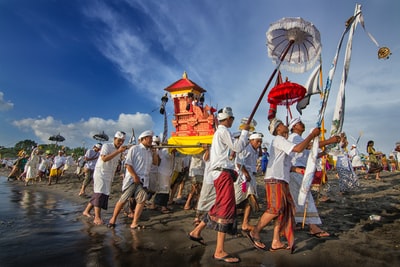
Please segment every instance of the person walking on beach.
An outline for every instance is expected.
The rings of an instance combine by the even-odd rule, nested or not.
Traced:
[[[50,168],[52,163],[51,164],[51,159],[52,155],[51,155],[50,151],[47,151],[45,156],[42,156],[40,162],[38,169],[38,178],[40,183],[42,179],[46,179]]]
[[[152,139],[152,145],[153,153],[158,154],[158,159],[154,162],[156,162],[156,164],[152,164],[149,175],[148,195],[149,200],[146,203],[146,207],[153,210],[156,208],[154,202],[155,194],[156,194],[159,177],[159,166],[161,163],[161,159],[159,153],[160,149],[156,146],[159,146],[161,141],[159,136],[154,135]],[[133,217],[133,210],[131,210],[129,215],[127,215]],[[129,202],[130,203],[131,205],[131,198]]]
[[[217,129],[214,134],[210,151],[210,161],[208,178],[212,179],[215,187],[216,195],[215,203],[210,210],[202,219],[202,221],[187,235],[191,240],[199,243],[205,245],[204,240],[201,236],[202,230],[207,226],[217,231],[217,238],[215,250],[212,257],[216,260],[231,263],[236,263],[240,261],[238,257],[231,255],[226,251],[224,246],[226,233],[232,234],[236,234],[237,228],[235,194],[233,182],[237,179],[237,174],[234,170],[234,162],[229,158],[231,150],[239,154],[247,145],[248,133],[250,125],[244,124],[240,136],[235,143],[229,130],[232,126],[234,119],[233,113],[231,107],[226,107],[218,111],[217,117],[219,124]]]
[[[310,234],[318,238],[331,236],[330,234],[319,227],[322,223],[317,210],[314,199],[310,191],[306,198],[307,208],[305,212],[305,205],[298,205],[297,201],[300,191],[309,154],[309,150],[305,149],[303,152],[291,154],[292,159],[291,161],[292,165],[290,175],[290,180],[289,184],[290,192],[294,200],[296,208],[295,221],[297,223],[302,223],[304,219],[304,215],[306,213],[305,222],[309,227],[309,234]],[[301,143],[304,139],[302,136],[305,130],[305,126],[300,118],[293,118],[289,124],[289,130],[291,133],[288,138],[289,141],[295,144]],[[337,143],[341,140],[339,136],[333,136],[330,138],[319,142],[319,147],[321,148],[327,145]]]
[[[94,187],[94,192],[86,208],[82,214],[88,217],[92,217],[90,213],[94,207],[94,219],[93,223],[96,225],[100,225],[104,223],[101,217],[101,209],[107,210],[108,206],[108,202],[111,189],[112,182],[119,162],[119,158],[120,154],[124,152],[127,148],[127,146],[123,146],[125,139],[126,134],[121,131],[117,131],[114,136],[113,142],[102,145],[100,152],[100,155],[96,163],[93,175]]]
[[[186,202],[183,198],[182,194],[185,183],[188,178],[190,164],[191,156],[182,154],[181,153],[177,153],[175,160],[174,172],[173,177],[171,183],[171,189],[168,204],[171,205],[175,203],[176,204],[183,204]],[[175,195],[176,193],[176,197],[175,199]]]
[[[168,203],[170,192],[171,179],[173,172],[176,149],[172,149],[170,152],[168,148],[165,148],[158,150],[158,155],[160,159],[160,164],[158,167],[158,177],[155,196],[154,197],[154,204],[153,208],[155,209],[159,206],[161,213],[165,214],[171,212],[168,207]]]
[[[203,158],[204,150],[203,153],[196,154],[191,157],[189,169],[189,173],[188,174],[191,180],[191,189],[188,195],[186,202],[184,206],[184,210],[189,210],[193,207],[196,207],[199,196],[201,189],[203,180],[205,163],[204,162]]]
[[[355,171],[361,170],[362,172],[366,172],[366,169],[364,164],[359,153],[358,149],[356,144],[353,144],[348,154],[349,158],[350,158],[353,169]]]
[[[53,178],[55,179],[55,183],[59,183],[58,182],[59,177],[62,175],[63,168],[65,164],[66,160],[66,157],[64,156],[64,152],[63,150],[59,150],[58,153],[58,155],[54,157],[52,166],[50,170],[49,179],[48,185],[50,186],[52,183]]]
[[[28,159],[25,151],[23,150],[22,150],[18,152],[18,156],[17,160],[14,161],[13,166],[7,178],[8,182],[11,178],[14,178],[20,181],[19,176],[23,172]]]
[[[41,160],[40,153],[39,149],[37,147],[32,150],[31,155],[26,164],[27,169],[26,174],[25,182],[25,186],[28,186],[30,180],[34,180],[32,181],[35,182],[37,177],[38,177],[38,168]]]
[[[93,179],[93,175],[96,164],[97,161],[100,155],[100,151],[102,147],[102,143],[98,143],[94,145],[92,149],[88,149],[85,154],[84,157],[85,162],[84,169],[84,178],[80,191],[78,195],[81,196],[85,196],[86,192],[85,193],[86,188],[90,183]]]
[[[262,250],[266,250],[266,245],[260,240],[260,231],[274,219],[273,239],[269,250],[273,252],[284,249],[288,249],[293,253],[295,248],[294,241],[294,232],[295,222],[294,218],[295,212],[295,205],[289,189],[291,161],[291,152],[302,152],[315,137],[319,136],[320,132],[320,128],[315,128],[301,143],[297,144],[291,142],[287,140],[288,136],[288,127],[282,123],[282,121],[275,118],[270,121],[269,129],[270,133],[275,137],[271,143],[270,154],[270,158],[264,179],[266,192],[266,209],[259,220],[256,226],[251,231],[247,233],[247,236],[255,248]],[[288,242],[288,245],[283,244],[280,239],[281,234],[285,236]]]
[[[381,152],[377,152],[374,147],[374,142],[373,140],[369,140],[367,144],[368,161],[369,161],[368,172],[365,178],[368,179],[368,174],[372,174],[371,173],[376,175],[376,180],[381,180],[380,173],[383,169],[379,161],[379,157],[383,154]]]
[[[208,145],[203,147],[204,149],[203,157],[204,165],[204,171],[202,184],[201,189],[197,203],[196,208],[196,214],[193,223],[194,226],[197,226],[201,221],[201,219],[211,208],[214,205],[216,196],[215,189],[212,178],[210,179],[208,178],[210,161],[209,162],[210,154],[210,148]]]
[[[75,162],[74,159],[74,153],[70,154],[72,155],[65,155],[66,159],[65,158],[65,162],[62,172],[62,174],[60,175],[64,176],[67,171],[68,170],[73,166]]]
[[[249,224],[249,219],[251,211],[257,212],[259,207],[258,204],[257,183],[256,181],[257,159],[259,158],[260,152],[259,150],[261,146],[263,138],[263,133],[252,133],[249,137],[249,142],[244,150],[237,154],[236,159],[236,169],[239,174],[237,181],[234,183],[236,200],[236,205],[244,207],[243,219],[241,227],[242,231],[249,231],[255,227]]]
[[[359,187],[359,182],[358,177],[353,168],[351,162],[350,158],[348,154],[347,145],[348,147],[348,141],[345,133],[343,131],[340,135],[341,141],[340,139],[339,150],[340,154],[337,157],[336,168],[338,175],[339,188],[340,194],[346,193],[351,191]]]
[[[138,138],[139,144],[131,147],[128,151],[125,162],[126,170],[122,187],[122,194],[115,206],[112,217],[111,217],[107,226],[110,228],[115,228],[118,215],[130,197],[133,197],[135,201],[135,205],[133,219],[130,228],[133,229],[138,229],[142,227],[139,224],[139,220],[147,199],[147,189],[149,185],[149,175],[152,164],[158,165],[157,161],[158,157],[157,153],[153,153],[152,146],[153,131],[147,130],[140,134]]]

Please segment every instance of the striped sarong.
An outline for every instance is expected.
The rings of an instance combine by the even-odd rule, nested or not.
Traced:
[[[293,247],[294,243],[295,212],[295,205],[292,197],[290,193],[289,184],[284,181],[275,179],[265,179],[266,199],[266,213],[278,215],[277,220],[279,224],[279,230],[281,235],[285,236],[288,242],[289,247]]]

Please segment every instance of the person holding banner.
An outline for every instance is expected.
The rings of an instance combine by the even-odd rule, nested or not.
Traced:
[[[274,252],[280,250],[290,250],[293,254],[295,247],[294,243],[295,211],[295,205],[289,189],[291,162],[291,153],[295,152],[299,153],[306,149],[312,140],[320,134],[320,128],[315,128],[301,143],[297,144],[293,143],[288,140],[288,127],[280,120],[275,118],[270,121],[269,129],[270,133],[275,137],[271,143],[270,154],[270,158],[264,179],[266,192],[266,209],[254,229],[250,231],[246,234],[254,247],[260,250],[266,250],[266,245],[260,240],[260,231],[274,219],[273,239],[269,251]],[[282,243],[280,239],[282,233],[288,241],[288,245]]]
[[[302,223],[304,221],[309,227],[310,235],[320,238],[325,237],[330,237],[329,233],[321,229],[318,225],[322,224],[311,192],[309,192],[307,196],[306,205],[299,206],[297,201],[295,201],[296,211],[295,219],[296,223]],[[292,153],[292,165],[290,175],[290,181],[289,186],[292,197],[297,200],[300,190],[310,150],[306,149],[302,152],[298,153]],[[291,133],[288,138],[288,140],[296,144],[300,143],[305,139],[301,136],[305,130],[305,126],[300,118],[293,118],[289,124],[289,129]],[[331,138],[319,142],[319,146],[320,148],[330,144],[338,143],[340,140],[340,136],[332,136]]]

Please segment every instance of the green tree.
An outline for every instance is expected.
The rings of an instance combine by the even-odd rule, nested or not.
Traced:
[[[20,150],[26,150],[31,151],[32,149],[32,147],[37,146],[37,143],[35,141],[29,140],[22,140],[24,141],[19,141],[17,144],[16,142],[15,149],[19,151]]]

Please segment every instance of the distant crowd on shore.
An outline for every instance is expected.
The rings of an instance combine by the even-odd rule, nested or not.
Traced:
[[[266,250],[266,245],[261,241],[259,233],[273,219],[278,218],[274,223],[274,239],[269,250],[273,252],[282,249],[294,251],[293,231],[296,223],[305,222],[309,227],[310,234],[319,238],[329,237],[330,233],[320,228],[322,224],[311,193],[307,195],[308,208],[297,205],[297,201],[308,158],[313,141],[320,133],[319,129],[314,129],[305,139],[301,136],[305,129],[301,118],[294,118],[288,126],[276,119],[272,120],[269,127],[270,132],[275,138],[269,147],[263,145],[263,134],[244,129],[240,132],[232,134],[228,131],[234,120],[232,110],[225,108],[218,113],[219,126],[211,145],[204,145],[201,154],[187,155],[180,153],[173,147],[163,148],[159,137],[149,130],[145,131],[138,137],[137,144],[128,146],[124,145],[125,133],[119,130],[115,133],[113,142],[104,144],[96,143],[82,155],[66,154],[62,148],[54,155],[37,147],[32,148],[30,152],[21,150],[16,160],[1,159],[1,167],[9,169],[8,181],[13,179],[23,182],[25,186],[45,183],[49,186],[59,182],[67,173],[75,175],[82,183],[77,195],[86,196],[88,187],[93,185],[93,195],[82,214],[93,219],[94,224],[99,225],[105,224],[110,228],[114,228],[119,214],[128,202],[127,215],[133,219],[130,228],[138,229],[144,226],[139,223],[143,208],[157,210],[164,214],[173,212],[172,205],[178,203],[182,204],[185,210],[197,210],[193,223],[195,229],[188,234],[188,239],[206,245],[200,233],[206,226],[217,231],[217,246],[214,255],[215,259],[231,263],[241,260],[225,252],[223,246],[224,234],[234,232],[236,225],[236,210],[240,207],[244,212],[241,228],[256,249]],[[372,173],[378,181],[382,171],[400,171],[400,142],[396,143],[395,147],[388,157],[381,152],[375,151],[373,140],[368,142],[365,154],[359,152],[357,145],[353,144],[350,149],[345,132],[319,142],[319,157],[314,179],[320,178],[317,183],[321,184],[322,180],[317,174],[324,170],[336,171],[339,180],[340,192],[344,194],[350,192],[359,186],[358,176],[363,175],[366,180]],[[250,225],[249,219],[250,214],[259,210],[259,201],[255,177],[260,174],[264,175],[267,208],[257,225]],[[112,218],[106,223],[101,216],[101,210],[107,210],[112,182],[116,176],[123,177],[121,195],[115,206]],[[191,189],[185,197],[183,190],[187,181],[191,183]],[[284,244],[278,237],[280,233],[287,237],[288,244]],[[286,197],[281,200],[278,195]]]

